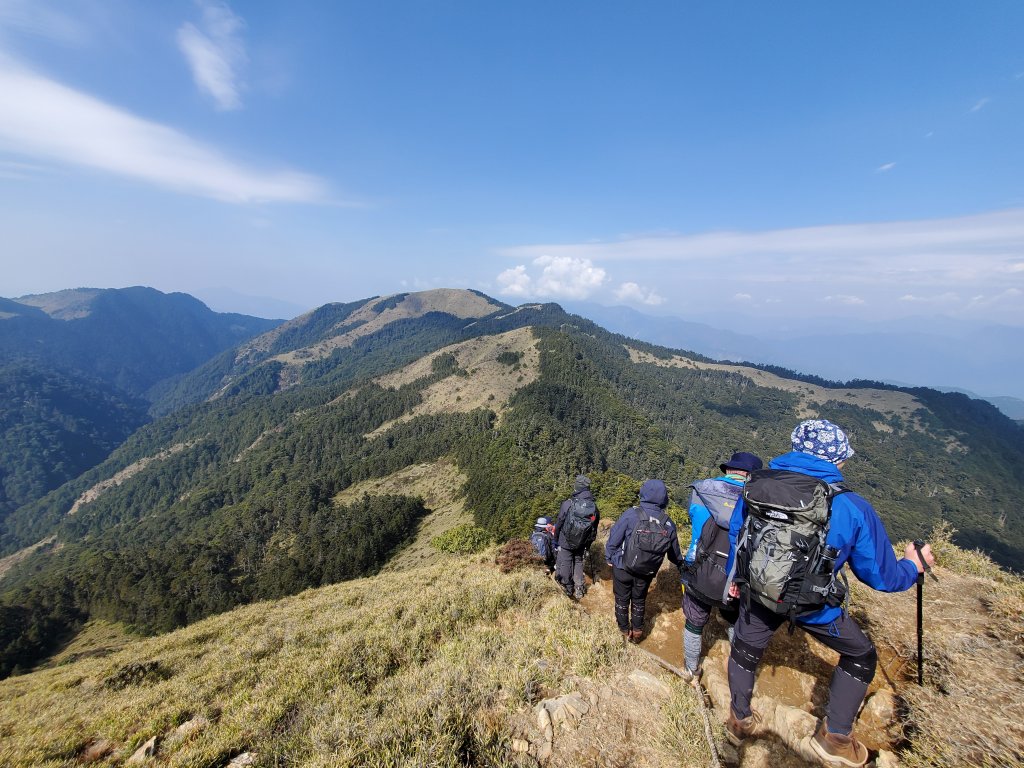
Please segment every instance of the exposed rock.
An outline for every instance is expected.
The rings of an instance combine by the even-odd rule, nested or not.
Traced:
[[[158,737],[154,736],[146,742],[126,761],[126,765],[139,765],[144,763],[150,758],[154,757],[156,753],[158,745]]]
[[[166,742],[168,746],[175,746],[187,740],[195,734],[199,733],[210,725],[209,719],[202,715],[198,715],[181,724],[167,737]]]
[[[242,768],[245,766],[251,766],[256,764],[256,754],[251,752],[244,752],[232,759],[228,764],[228,768]]]
[[[887,689],[881,689],[868,698],[856,724],[855,731],[857,738],[863,742],[869,749],[877,750],[889,748],[893,740],[893,735],[890,729],[896,718],[896,702],[893,693]]]
[[[640,670],[635,670],[629,674],[629,681],[636,687],[656,698],[667,698],[671,693],[671,687],[664,681],[647,672]]]
[[[901,764],[895,754],[889,751],[883,749],[879,751],[875,764],[876,768],[900,768]]]
[[[98,739],[88,744],[83,750],[79,756],[81,762],[86,764],[100,760],[105,757],[116,749],[116,744],[110,740],[102,739]]]
[[[530,742],[524,739],[513,738],[511,742],[511,749],[515,752],[528,752],[530,747]]]

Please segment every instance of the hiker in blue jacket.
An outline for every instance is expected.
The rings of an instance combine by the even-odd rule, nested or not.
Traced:
[[[698,675],[703,632],[715,607],[729,626],[728,634],[730,641],[738,614],[736,600],[728,596],[728,563],[733,551],[734,538],[730,539],[730,533],[734,526],[737,531],[742,523],[742,489],[750,472],[764,467],[761,458],[749,452],[736,452],[720,466],[722,476],[692,483],[688,510],[691,526],[691,540],[685,558],[686,564],[682,570],[684,586],[682,606],[685,620],[683,636],[684,670],[690,679]]]
[[[662,480],[652,479],[644,482],[639,493],[639,504],[624,511],[610,530],[605,549],[606,563],[613,568],[613,587],[616,623],[627,642],[637,643],[642,639],[646,597],[650,586],[666,555],[678,568],[684,563],[676,527],[664,510],[668,502],[667,488]]]
[[[811,747],[826,765],[862,766],[868,758],[867,748],[852,736],[853,722],[877,668],[876,648],[842,606],[826,606],[795,619],[798,626],[841,655],[831,679],[826,715],[811,741]],[[856,577],[875,590],[887,592],[905,591],[914,585],[924,567],[912,544],[908,545],[903,559],[897,559],[884,525],[870,503],[854,491],[843,490],[833,497],[825,544],[835,550],[834,574],[847,563]],[[731,742],[738,743],[755,732],[760,719],[750,706],[757,666],[775,630],[787,619],[754,600],[741,600],[728,668],[732,707],[726,725]],[[770,468],[808,475],[834,485],[842,482],[841,468],[854,452],[844,431],[830,421],[820,419],[801,422],[791,434],[792,451],[769,462]],[[920,554],[929,566],[935,562],[930,547],[925,544]],[[740,595],[736,584],[730,586],[730,594]]]

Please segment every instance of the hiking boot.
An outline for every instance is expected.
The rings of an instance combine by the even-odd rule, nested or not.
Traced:
[[[574,592],[574,597],[576,600],[580,600],[584,597],[585,593],[585,589],[582,587],[577,587]]]
[[[699,666],[697,670],[691,671],[684,666],[680,671],[682,679],[687,683],[694,684],[700,680],[701,676],[701,669]]]
[[[643,629],[631,629],[629,633],[628,641],[634,644],[638,644],[641,640],[643,636]]]
[[[859,768],[867,763],[868,755],[868,749],[851,735],[843,735],[829,732],[827,728],[827,719],[825,719],[811,740],[811,747],[826,766],[847,766],[851,768]]]
[[[739,746],[743,741],[755,733],[761,722],[761,716],[755,711],[748,717],[741,719],[736,718],[731,708],[725,726],[727,739],[735,746]]]

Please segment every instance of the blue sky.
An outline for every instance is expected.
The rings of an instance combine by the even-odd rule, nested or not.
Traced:
[[[474,287],[507,301],[586,300],[684,316],[804,317],[810,325],[844,317],[854,324],[939,313],[972,322],[1024,323],[1024,2],[645,2],[258,2],[78,0],[0,0],[0,214],[3,297],[81,286],[116,287],[139,284],[206,297],[216,310],[249,309],[222,289],[308,308],[324,303],[437,286]]]

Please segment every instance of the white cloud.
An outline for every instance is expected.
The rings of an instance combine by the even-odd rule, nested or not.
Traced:
[[[0,58],[0,151],[20,157],[72,164],[147,182],[164,188],[234,203],[283,201],[298,202],[327,202],[327,188],[321,179],[299,172],[258,170],[238,164],[216,150],[172,128],[141,118]]]
[[[953,292],[947,292],[941,294],[926,296],[911,294],[906,294],[900,297],[899,301],[911,303],[925,303],[942,304],[959,303],[961,300],[959,295]]]
[[[664,303],[665,299],[650,289],[643,288],[635,282],[624,282],[614,293],[616,300],[626,303],[640,303],[651,306],[656,306]]]
[[[891,170],[896,166],[896,162],[889,162],[879,166],[875,171],[881,173],[887,172]]]
[[[503,295],[527,298],[532,295],[532,278],[527,274],[525,265],[519,265],[514,268],[506,270],[501,273],[497,276],[498,287],[498,292]]]
[[[978,112],[983,108],[990,102],[990,98],[986,97],[979,100],[968,110],[972,113]]]
[[[733,295],[733,299],[737,301],[744,302],[748,302],[752,300],[752,294],[740,292]]]
[[[865,304],[865,300],[863,298],[853,295],[837,294],[839,295],[828,295],[821,298],[821,301],[826,302],[833,302],[851,306],[861,305]]]
[[[540,269],[540,274],[530,275],[525,265],[519,265],[498,275],[499,292],[505,295],[527,298],[532,297],[542,297],[576,299],[586,299],[606,281],[606,273],[604,269],[594,266],[590,259],[564,256],[553,257],[548,255],[542,255],[532,259],[532,266]]]
[[[233,110],[241,107],[242,75],[248,61],[244,42],[240,36],[245,24],[242,18],[236,15],[224,0],[195,0],[203,15],[199,27],[187,21],[178,29],[177,42],[189,65],[198,88],[212,97],[218,108],[222,110]]]

